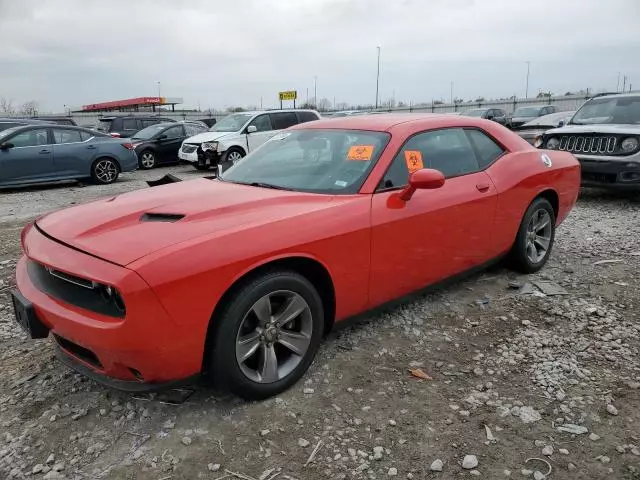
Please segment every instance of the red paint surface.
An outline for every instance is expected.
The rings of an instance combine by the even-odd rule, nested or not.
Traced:
[[[82,106],[82,111],[96,111],[112,109],[146,105],[160,105],[165,103],[164,97],[140,97],[136,98],[91,104]]]
[[[334,286],[337,321],[469,269],[507,252],[513,243],[524,212],[535,196],[551,189],[559,198],[558,224],[565,218],[577,200],[581,168],[570,153],[547,152],[554,164],[548,168],[540,159],[541,153],[513,133],[493,122],[455,116],[375,115],[314,122],[293,128],[347,128],[390,132],[390,142],[358,194],[342,196],[321,195],[264,189],[201,179],[137,191],[56,212],[37,220],[37,225],[55,242],[29,226],[22,236],[26,257],[57,269],[119,288],[128,309],[124,320],[105,317],[56,301],[36,289],[27,276],[24,256],[17,268],[17,285],[23,295],[35,304],[39,317],[58,334],[95,352],[104,366],[100,373],[119,379],[134,379],[125,366],[139,370],[147,382],[157,382],[180,378],[199,372],[202,363],[206,333],[214,308],[233,283],[257,267],[285,258],[302,257],[316,261],[328,271]],[[400,200],[400,191],[373,193],[389,164],[408,137],[420,131],[457,126],[482,128],[500,142],[508,152],[483,172],[447,179],[440,189],[416,191],[408,202]],[[142,213],[181,213],[186,216],[177,223],[139,222]]]

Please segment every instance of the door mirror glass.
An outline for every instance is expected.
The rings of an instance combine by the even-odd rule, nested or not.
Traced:
[[[564,120],[560,120],[558,124],[558,127],[563,127],[565,125],[565,121]]]
[[[10,149],[14,147],[14,144],[9,142],[5,142],[5,143],[0,144],[0,150],[6,150]]]
[[[247,127],[247,133],[253,133],[257,132],[257,127],[255,125],[251,125]]]
[[[409,178],[409,183],[401,193],[400,198],[407,202],[418,189],[436,189],[442,187],[445,182],[445,177],[441,171],[433,169],[421,169],[412,173]]]

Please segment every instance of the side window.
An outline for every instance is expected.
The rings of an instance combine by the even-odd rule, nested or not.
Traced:
[[[54,139],[56,144],[71,143],[79,143],[83,141],[81,137],[81,133],[79,130],[59,129],[54,128],[53,130]]]
[[[484,133],[479,130],[471,129],[466,131],[472,144],[477,154],[477,160],[481,169],[485,168],[493,162],[505,152],[497,143]]]
[[[304,122],[314,121],[319,119],[317,115],[315,113],[311,112],[303,111],[299,111],[301,112],[297,112],[299,123],[306,123]]]
[[[142,128],[144,128],[157,124],[158,122],[154,120],[150,119],[143,119],[142,118],[141,123]]]
[[[268,114],[263,114],[265,115],[260,115],[253,120],[250,124],[256,127],[258,132],[270,131],[272,128],[271,120]]]
[[[166,140],[171,140],[181,138],[185,135],[183,133],[182,126],[178,125],[165,130],[163,134],[167,136]]]
[[[80,134],[82,141],[86,141],[95,136],[91,133],[87,131],[80,131]]]
[[[125,130],[138,130],[137,122],[136,119],[123,119],[122,123],[123,123],[122,129]]]
[[[16,134],[15,136],[7,140],[8,142],[13,144],[15,148],[16,147],[28,147],[45,145],[49,144],[48,137],[46,129],[33,129],[35,130],[30,130]]]
[[[187,137],[193,136],[203,131],[197,126],[193,124],[188,124],[186,123],[182,126],[184,126],[185,132]]]
[[[504,117],[506,116],[506,112],[505,111],[501,109],[498,109],[496,110],[497,114],[495,114],[499,117]]]
[[[403,186],[407,184],[410,172],[422,168],[432,168],[440,171],[447,177],[457,176],[475,172],[480,169],[473,149],[463,129],[453,128],[426,132],[418,134],[410,138],[395,157],[379,188],[389,188]]]
[[[298,123],[297,117],[295,112],[285,112],[281,113],[276,113],[270,114],[272,122],[273,129],[278,130],[285,129]]]

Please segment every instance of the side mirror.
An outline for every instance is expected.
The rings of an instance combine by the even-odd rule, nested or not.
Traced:
[[[247,127],[247,132],[248,134],[257,132],[258,131],[256,126],[255,125],[251,125]]]
[[[409,178],[409,182],[405,189],[401,191],[400,198],[405,202],[411,199],[416,190],[421,189],[436,189],[442,187],[445,182],[445,178],[442,172],[432,169],[420,169],[411,174]]]
[[[8,142],[0,144],[0,150],[7,150],[13,148],[14,148],[14,144],[10,143],[11,142]]]
[[[168,138],[166,134],[163,134],[159,136],[158,135],[157,140],[164,140]]]
[[[558,128],[563,127],[565,125],[565,121],[564,120],[560,120],[558,124]]]

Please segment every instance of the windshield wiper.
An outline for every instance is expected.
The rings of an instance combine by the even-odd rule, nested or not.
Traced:
[[[293,189],[276,185],[260,182],[253,182],[246,184],[247,185],[264,188],[274,189],[279,190],[292,191]]]

